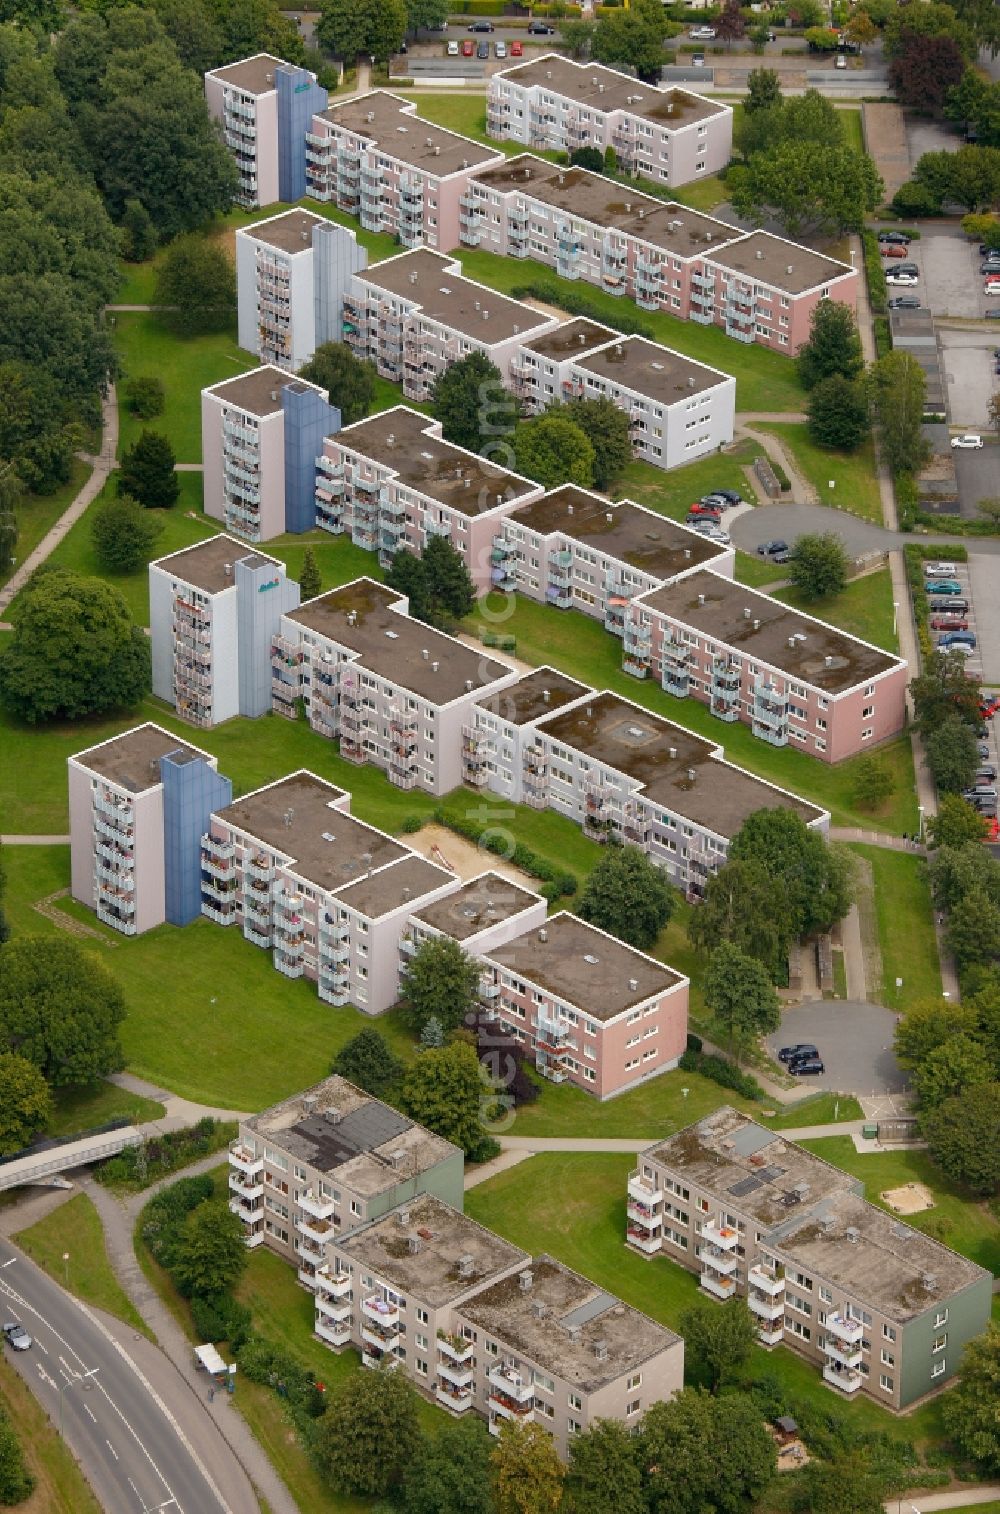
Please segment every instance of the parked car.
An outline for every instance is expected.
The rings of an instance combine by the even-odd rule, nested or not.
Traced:
[[[940,614],[931,616],[929,622],[932,631],[963,630],[968,630],[968,620],[962,615]]]
[[[992,748],[987,740],[979,740],[977,743],[977,755],[982,759],[991,757]]]
[[[689,514],[700,516],[707,515],[719,518],[723,512],[723,504],[706,500],[699,500],[689,506]]]
[[[916,286],[919,281],[918,276],[910,273],[902,273],[894,271],[890,271],[885,276],[886,285],[912,287]]]
[[[724,509],[728,507],[730,501],[724,495],[717,493],[710,493],[700,497],[699,503],[707,507],[717,507],[720,509]]]
[[[909,273],[915,276],[919,276],[919,270],[916,264],[908,262],[902,262],[892,266],[892,272],[896,275],[905,274]]]
[[[1000,259],[992,259],[983,262],[980,266],[980,274],[1000,273]]]
[[[474,43],[469,39],[465,39],[462,44],[462,56],[467,57],[472,57],[474,54]]]
[[[1000,295],[1000,279],[997,280],[987,281],[984,287],[984,294],[988,297]],[[988,317],[995,313],[987,312]]]
[[[457,40],[451,40],[447,44],[446,51],[447,56],[459,56],[459,44]]]
[[[691,55],[691,62],[693,66],[704,66],[705,62],[705,56],[703,52],[696,52]]]
[[[710,526],[701,533],[710,540],[722,545],[727,546],[731,545],[731,537],[729,533],[722,528],[717,526]]]
[[[919,298],[912,296],[899,296],[888,299],[888,309],[909,310],[916,310],[921,308],[921,302]]]
[[[976,647],[963,643],[954,643],[943,646],[939,641],[937,649],[943,656],[956,656],[964,659],[977,656]]]
[[[502,39],[498,39],[495,44],[495,56],[499,59],[505,58],[507,54],[506,45]]]
[[[1000,310],[993,308],[985,311],[985,318],[989,320],[995,320],[1000,319]]]
[[[937,643],[938,647],[948,649],[960,646],[975,648],[977,644],[977,639],[974,633],[967,630],[962,631],[954,630],[946,633],[939,637]]]
[[[950,445],[952,449],[983,449],[984,443],[980,433],[964,433],[951,438]]]
[[[847,68],[847,60],[842,54],[838,53],[835,60],[835,68],[842,70]]]
[[[955,562],[924,562],[923,571],[925,578],[953,578],[955,573]]]
[[[935,581],[925,581],[924,585],[925,591],[929,596],[941,595],[954,596],[963,594],[962,586],[956,580],[939,580]]]
[[[513,40],[510,45],[510,55],[513,57],[523,57],[523,43],[519,40]]]
[[[533,21],[528,24],[527,31],[529,35],[544,36],[550,36],[555,34],[555,28],[538,21]]]
[[[796,1076],[823,1075],[825,1071],[825,1066],[819,1058],[798,1060],[789,1065],[789,1072]]]
[[[716,30],[712,27],[703,25],[699,25],[689,28],[689,34],[690,38],[695,41],[713,41],[716,37]]]
[[[808,1057],[813,1058],[819,1055],[816,1047],[807,1043],[800,1043],[784,1047],[778,1051],[777,1056],[779,1061],[786,1063],[797,1057]]]
[[[488,59],[490,55],[490,44],[486,41],[481,41],[477,44],[476,51],[477,58],[481,60]]]
[[[13,1321],[3,1324],[3,1335],[11,1349],[18,1351],[28,1350],[32,1344],[32,1338],[19,1322]]]
[[[737,505],[742,503],[742,496],[738,491],[729,489],[721,489],[713,492],[713,497],[721,498],[731,505]]]
[[[492,33],[495,29],[494,22],[486,20],[481,20],[471,23],[467,28],[468,32],[473,33]]]
[[[908,246],[912,239],[908,233],[894,230],[885,230],[878,233],[877,239],[880,244],[896,244]]]
[[[758,544],[756,551],[759,556],[773,558],[782,553],[787,553],[789,550],[788,545],[783,539],[774,539]]]
[[[990,783],[995,784],[997,777],[997,768],[995,764],[991,762],[980,762],[978,770],[976,775],[975,786],[985,785]]]
[[[721,530],[717,522],[713,518],[701,516],[694,519],[689,523],[691,528],[699,534],[705,536],[713,535]]]
[[[908,244],[893,242],[891,243],[882,243],[880,246],[880,253],[883,258],[901,259],[906,257],[908,252]]]

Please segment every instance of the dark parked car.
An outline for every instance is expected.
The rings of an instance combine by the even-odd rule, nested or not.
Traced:
[[[997,768],[994,763],[980,761],[976,777],[976,786],[984,785],[995,784],[997,777]]]
[[[816,1047],[806,1042],[780,1048],[777,1059],[782,1062],[787,1063],[801,1057],[815,1058],[819,1055]]]
[[[737,505],[742,503],[742,496],[738,491],[729,489],[720,489],[713,492],[714,496],[721,498],[731,505]]]
[[[529,35],[546,36],[550,36],[555,34],[555,28],[538,21],[532,21],[528,26],[527,30]]]
[[[476,21],[468,26],[467,30],[472,33],[492,33],[495,29],[493,21]]]
[[[914,296],[904,296],[896,296],[888,300],[888,308],[900,310],[916,310],[921,308],[921,303],[920,299]]]
[[[789,551],[788,545],[783,539],[775,539],[758,544],[757,551],[758,556],[775,558],[782,554],[787,554]]]
[[[908,246],[912,238],[905,232],[889,230],[878,233],[878,242],[884,244],[894,244]]]
[[[490,48],[488,42],[482,41],[477,44],[476,54],[478,59],[488,59],[490,55]]]
[[[789,1071],[796,1076],[824,1075],[826,1067],[819,1058],[798,1060],[790,1064]]]
[[[994,308],[986,309],[985,318],[989,320],[1000,320],[1000,309]]]

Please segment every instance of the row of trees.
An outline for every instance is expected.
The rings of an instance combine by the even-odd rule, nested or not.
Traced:
[[[893,207],[903,215],[935,215],[951,207],[958,207],[971,213],[990,210],[1000,199],[1000,146],[965,145],[956,150],[933,151],[922,155],[914,169],[913,178],[899,189],[893,199]]]

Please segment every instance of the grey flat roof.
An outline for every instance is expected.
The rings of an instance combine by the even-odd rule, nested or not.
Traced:
[[[542,357],[559,361],[583,355],[604,344],[615,339],[616,334],[614,330],[584,318],[577,317],[523,345],[529,350]]]
[[[391,607],[402,602],[398,593],[369,579],[358,579],[287,612],[287,618],[317,632],[358,653],[360,666],[436,705],[446,705],[466,692],[469,682],[473,688],[485,686],[509,674],[509,667],[484,656],[481,652],[401,614]]]
[[[274,77],[276,69],[289,66],[284,60],[265,53],[262,53],[211,71],[211,76],[251,94],[260,95],[269,93],[276,88]]]
[[[235,563],[240,562],[254,566],[272,564],[284,573],[284,564],[277,559],[255,550],[248,550],[245,544],[221,533],[205,541],[155,560],[150,564],[200,590],[213,594],[233,587]]]
[[[477,1287],[485,1286],[498,1275],[529,1261],[529,1255],[436,1197],[426,1194],[400,1205],[382,1217],[366,1224],[336,1244],[340,1253],[409,1296],[437,1309]]]
[[[684,355],[638,336],[627,337],[576,359],[576,366],[612,384],[618,384],[659,404],[669,406],[733,381],[730,376],[688,358]]]
[[[682,975],[660,963],[654,962],[627,944],[604,933],[570,913],[562,912],[550,918],[542,927],[530,929],[504,945],[484,953],[486,959],[531,982],[600,1021],[610,1020],[628,1009],[685,981]]]
[[[418,249],[383,261],[355,274],[358,280],[418,305],[428,319],[441,323],[485,345],[492,345],[518,335],[530,333],[551,322],[551,317],[463,277],[461,272],[447,272],[456,259],[425,249]]]
[[[512,725],[521,726],[552,713],[581,696],[594,692],[591,688],[550,667],[544,667],[535,670],[478,703],[479,707],[492,713]]]
[[[487,1287],[457,1308],[458,1315],[484,1331],[513,1352],[584,1391],[595,1392],[670,1347],[680,1347],[680,1338],[642,1313],[621,1302],[544,1252],[533,1259],[526,1269],[531,1275],[529,1288],[522,1288],[519,1273]],[[572,1339],[568,1326],[579,1326],[578,1339]],[[604,1356],[599,1358],[594,1347],[603,1344]]]
[[[577,64],[559,54],[549,53],[523,64],[502,71],[494,78],[524,87],[539,87],[582,105],[608,114],[619,110],[654,123],[662,129],[678,129],[727,113],[728,107],[681,88],[660,89],[598,63]]]
[[[334,101],[318,117],[366,139],[369,145],[411,167],[435,176],[444,176],[495,160],[499,155],[497,149],[488,147],[427,121],[413,113],[413,105],[386,91],[377,90],[365,95]]]
[[[799,294],[852,272],[850,266],[809,249],[799,244],[789,242],[763,231],[756,231],[705,254],[713,264],[791,294]]]
[[[329,806],[345,792],[302,770],[275,784],[251,793],[215,813],[220,822],[248,833],[267,848],[291,859],[289,865],[296,873],[326,891],[339,892],[363,879],[364,891],[351,899],[352,905],[375,917],[396,906],[405,878],[394,878],[391,864],[416,860],[426,868],[412,875],[413,884],[426,879],[425,891],[439,887],[449,876],[422,859],[409,848],[356,819]],[[415,906],[420,898],[419,886],[410,893]]]
[[[623,499],[615,503],[569,484],[521,507],[510,515],[509,520],[543,536],[558,533],[656,578],[667,579],[676,574],[717,560],[729,549],[680,524]]]
[[[391,468],[398,476],[401,484],[470,517],[495,509],[501,503],[528,495],[539,486],[490,462],[490,461],[429,434],[433,419],[401,405],[350,425],[332,438],[337,447],[347,448],[373,460],[381,468]]]
[[[75,755],[77,763],[114,784],[132,793],[141,793],[158,786],[161,781],[160,760],[169,755],[180,761],[189,761],[201,758],[209,760],[207,753],[187,743],[152,723],[147,723]]]
[[[665,719],[632,704],[610,691],[601,691],[587,701],[538,723],[539,732],[579,752],[584,758],[603,763],[636,779],[649,799],[672,814],[687,819],[724,838],[735,835],[749,815],[762,808],[791,809],[809,823],[818,819],[823,812],[795,795],[786,794],[714,756],[718,746]]]
[[[243,233],[266,245],[291,254],[312,249],[312,227],[325,223],[324,218],[308,210],[297,208],[283,214],[242,228]]]
[[[901,660],[782,603],[781,601],[705,570],[658,588],[641,597],[641,603],[731,647],[746,657],[768,663],[789,677],[818,687],[831,694],[838,694],[900,665]]]
[[[414,853],[369,876],[361,878],[340,890],[338,896],[344,904],[371,918],[377,918],[420,899],[451,882],[454,875],[446,869],[431,862]]]
[[[520,887],[504,876],[491,871],[465,882],[461,888],[415,912],[415,918],[458,941],[463,941],[492,926],[513,918],[536,905],[541,897]]]
[[[516,192],[581,220],[639,238],[660,250],[681,258],[695,258],[734,238],[733,226],[676,202],[664,202],[649,195],[633,184],[624,186],[583,168],[558,166],[526,153],[475,173],[475,182],[502,192]]]
[[[245,1128],[266,1138],[268,1142],[324,1173],[336,1173],[338,1180],[358,1193],[370,1196],[386,1191],[456,1155],[458,1148],[336,1075],[242,1122]]]
[[[288,384],[301,388],[309,387],[292,374],[273,365],[265,365],[234,378],[212,386],[209,391],[221,401],[261,418],[280,412],[282,408],[281,391]]]

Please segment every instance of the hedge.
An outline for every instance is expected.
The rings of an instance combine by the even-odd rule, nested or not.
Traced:
[[[879,359],[892,353],[893,347],[890,322],[888,316],[877,315],[873,319],[873,324],[876,358]]]
[[[791,488],[791,482],[787,474],[781,465],[768,455],[767,460],[774,475],[777,480],[782,492],[790,492]]]
[[[969,519],[959,516],[948,515],[944,516],[936,515],[918,508],[915,513],[915,522],[925,529],[966,536],[995,538],[1000,533],[994,523],[986,519]],[[930,555],[945,557],[944,548],[935,551]]]
[[[866,229],[861,233],[869,298],[873,313],[877,315],[884,315],[887,310],[887,298],[888,292],[878,243],[874,232]]]
[[[700,1052],[688,1049],[681,1055],[678,1066],[684,1071],[696,1072],[752,1101],[762,1101],[765,1092],[752,1076],[741,1071],[736,1065],[717,1054]]]
[[[504,0],[455,0],[450,6],[451,13],[455,15],[464,15],[488,17],[503,16],[505,8]]]
[[[226,1147],[239,1132],[235,1121],[222,1122],[205,1116],[193,1126],[165,1133],[146,1140],[139,1147],[127,1148],[117,1155],[96,1166],[94,1173],[95,1179],[107,1187],[138,1192],[164,1176],[187,1166],[194,1161]]]
[[[624,335],[638,335],[652,341],[657,341],[655,330],[647,323],[627,314],[608,313],[604,308],[598,305],[582,291],[568,287],[564,281],[559,282],[537,279],[525,284],[514,286],[510,291],[512,298],[522,300],[532,298],[561,308],[572,315],[588,318],[616,329]]]
[[[544,883],[539,892],[551,903],[560,897],[575,894],[579,885],[573,874],[560,869],[519,842],[511,850],[507,838],[496,827],[479,825],[474,821],[451,815],[441,807],[434,810],[434,821],[481,846],[485,851],[501,856]]]

